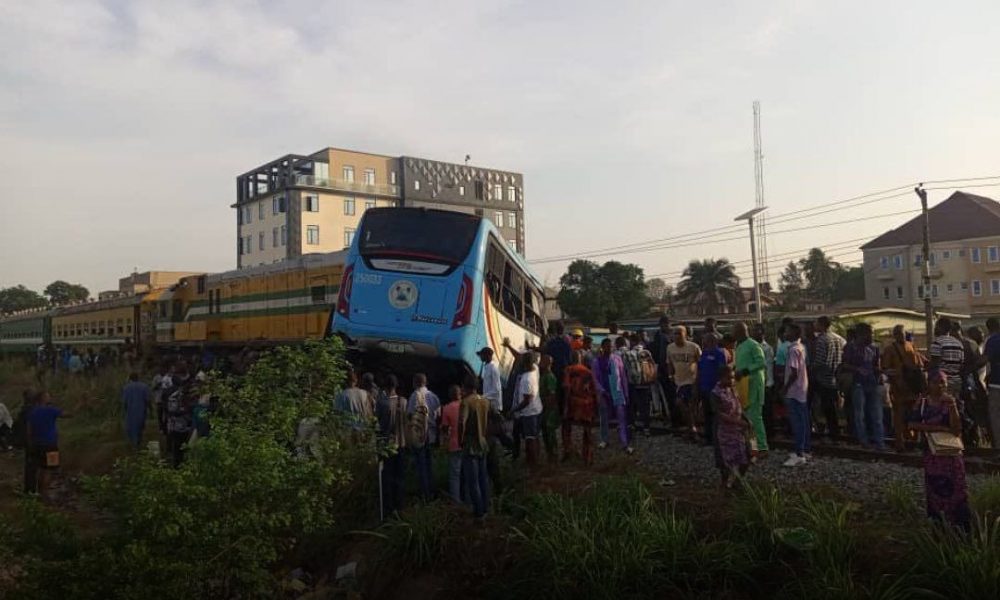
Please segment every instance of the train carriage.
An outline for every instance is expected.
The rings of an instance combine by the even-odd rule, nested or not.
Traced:
[[[51,340],[51,316],[54,311],[45,307],[44,309],[26,310],[0,317],[0,355],[27,355],[36,353],[39,347],[48,344]]]
[[[330,332],[342,336],[364,362],[383,363],[400,374],[421,370],[440,382],[456,382],[463,372],[478,372],[477,351],[485,345],[493,348],[505,378],[514,368],[515,355],[502,345],[505,337],[516,347],[538,346],[544,331],[543,288],[519,255],[512,250],[489,219],[456,212],[418,208],[368,209],[348,254],[343,282]]]

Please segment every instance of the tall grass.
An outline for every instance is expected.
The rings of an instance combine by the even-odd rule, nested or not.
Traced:
[[[404,567],[426,568],[431,566],[444,556],[449,530],[454,527],[456,514],[441,503],[416,504],[401,515],[389,520],[379,528],[376,534],[384,540],[382,546],[386,558],[396,561]]]
[[[503,577],[493,591],[497,597],[541,598],[549,599],[578,598],[702,597],[709,590],[726,590],[745,578],[746,551],[738,544],[700,539],[691,522],[657,506],[649,491],[637,480],[612,478],[598,481],[591,490],[575,498],[548,493],[531,497],[527,503],[527,518],[514,529],[516,543],[513,572]]]
[[[914,486],[904,480],[895,479],[891,481],[885,486],[884,497],[886,503],[893,515],[897,516],[907,521],[914,521],[919,518],[922,512],[921,508],[917,500],[918,492]]]
[[[994,517],[1000,517],[1000,476],[993,475],[983,480],[971,490],[970,497],[970,502],[973,509],[977,514],[983,517],[991,516]]]
[[[983,517],[975,520],[971,533],[966,534],[952,527],[936,525],[918,530],[913,545],[914,576],[922,588],[941,597],[971,599],[1000,599],[1000,517]]]

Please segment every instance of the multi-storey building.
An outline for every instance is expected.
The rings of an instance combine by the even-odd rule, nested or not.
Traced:
[[[897,228],[889,231],[862,246],[864,260],[866,300],[871,306],[895,306],[922,311],[925,294],[930,295],[935,309],[971,315],[977,319],[1000,314],[1000,204],[992,199],[963,192],[956,192],[929,210],[930,250],[927,257],[923,256],[923,217],[919,215]],[[925,289],[922,279],[924,260],[929,262],[931,277],[930,289]]]
[[[372,207],[419,206],[468,212],[492,219],[515,250],[524,253],[523,176],[519,173],[405,156],[396,157],[331,148],[308,155],[286,155],[237,177],[237,201],[233,206],[237,211],[237,266],[241,268],[276,262],[310,253],[340,250],[350,245],[364,211]]]

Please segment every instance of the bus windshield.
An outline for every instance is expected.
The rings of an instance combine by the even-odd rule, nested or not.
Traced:
[[[358,249],[362,256],[368,258],[389,257],[410,259],[456,265],[462,262],[467,256],[478,230],[479,218],[463,213],[413,208],[385,208],[366,211],[361,227]]]

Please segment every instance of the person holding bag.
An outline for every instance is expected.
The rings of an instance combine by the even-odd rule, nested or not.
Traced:
[[[961,421],[955,400],[947,391],[948,377],[942,370],[933,370],[929,375],[926,393],[920,396],[919,404],[910,421],[909,429],[923,434],[925,447],[923,462],[928,517],[968,531],[971,525],[971,517],[961,439]]]

